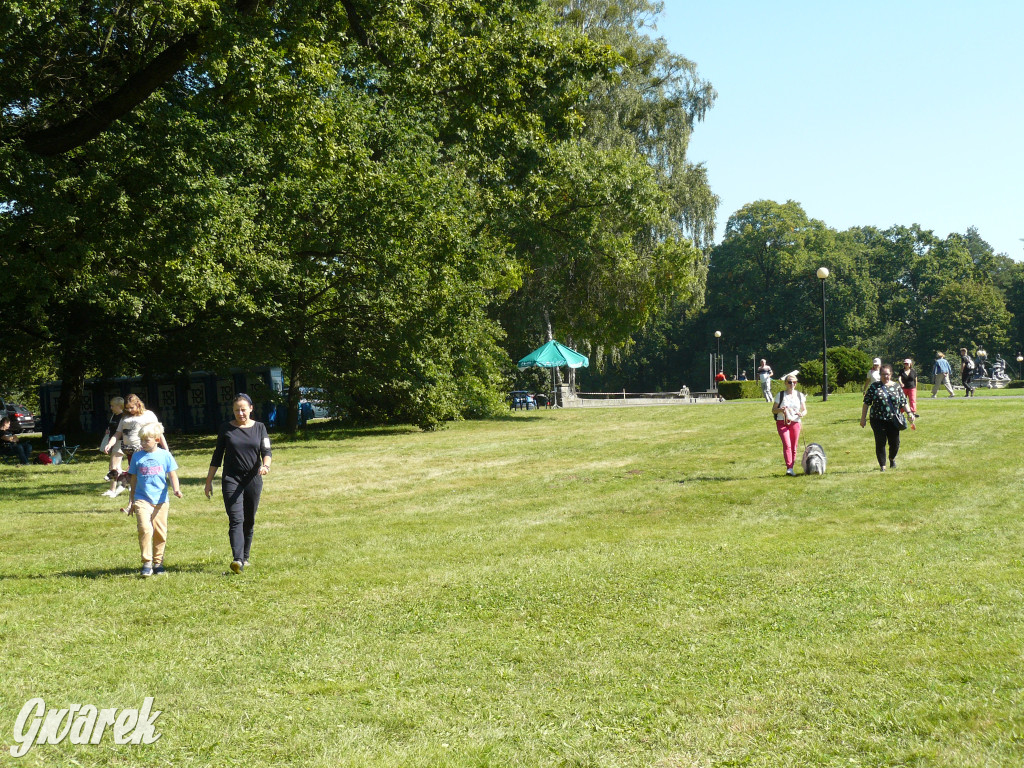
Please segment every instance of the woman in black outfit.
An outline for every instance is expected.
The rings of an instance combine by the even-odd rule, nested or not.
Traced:
[[[269,472],[272,461],[270,440],[264,424],[251,419],[252,401],[247,394],[238,394],[233,403],[235,419],[224,423],[219,432],[205,487],[206,498],[212,498],[214,477],[223,460],[222,491],[226,512],[229,519],[229,536],[233,557],[230,568],[233,573],[240,573],[248,563],[253,534],[254,522],[260,499],[263,476]]]

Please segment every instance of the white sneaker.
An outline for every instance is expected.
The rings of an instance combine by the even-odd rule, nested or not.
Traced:
[[[795,476],[795,473],[793,468],[788,468],[786,472],[787,476]]]
[[[100,496],[111,498],[113,497],[113,492],[108,489],[108,490],[101,492]]]
[[[116,497],[122,493],[125,489],[125,487],[123,486],[118,486],[115,490],[111,495],[111,498]]]

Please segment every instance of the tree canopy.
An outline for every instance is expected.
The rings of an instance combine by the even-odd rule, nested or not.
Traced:
[[[861,227],[839,232],[808,216],[797,202],[754,201],[730,216],[722,242],[711,250],[706,303],[698,312],[657,320],[632,338],[636,347],[596,375],[595,388],[620,389],[636,381],[670,391],[684,384],[701,389],[707,381],[709,355],[716,350],[713,331],[721,331],[722,352],[730,375],[733,367],[750,372],[755,356],[768,358],[778,372],[821,358],[822,293],[816,269],[827,266],[831,273],[825,282],[827,336],[830,347],[843,348],[842,356],[829,363],[843,368],[842,381],[850,380],[850,361],[878,356],[890,363],[910,356],[925,368],[937,350],[950,355],[962,347],[1015,358],[1022,341],[1024,265],[994,252],[975,229],[941,238],[919,226]],[[821,363],[807,365],[810,383],[820,376]]]
[[[197,367],[283,363],[296,397],[301,382],[321,383],[352,418],[412,420],[425,426],[494,409],[509,359],[501,345],[538,339],[541,312],[567,336],[616,345],[657,314],[668,299],[702,290],[702,243],[706,243],[715,203],[702,170],[684,160],[689,131],[714,99],[693,65],[641,32],[635,23],[657,8],[640,1],[616,14],[595,0],[596,24],[584,23],[566,7],[529,0],[291,1],[142,0],[132,3],[9,2],[0,11],[0,232],[1,298],[20,308],[0,321],[9,348],[32,345],[33,363],[4,366],[11,377],[62,379],[61,426],[73,423],[86,376],[175,372]],[[628,106],[619,125],[598,120],[612,101]]]

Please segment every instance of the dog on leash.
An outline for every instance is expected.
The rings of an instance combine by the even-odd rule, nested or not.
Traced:
[[[826,471],[827,463],[826,455],[822,446],[816,443],[812,443],[806,446],[802,459],[802,466],[804,474],[808,475],[813,474],[824,475]]]

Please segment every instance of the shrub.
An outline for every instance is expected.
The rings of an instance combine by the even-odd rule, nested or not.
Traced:
[[[823,381],[823,367],[820,360],[809,360],[799,364],[799,379],[801,383],[807,386],[815,386],[820,387]]]
[[[724,400],[748,399],[759,399],[763,397],[760,382],[752,381],[726,381],[718,384],[718,392]],[[821,394],[821,382],[809,381],[805,375],[805,370],[801,368],[799,389],[809,396],[816,396]],[[831,383],[829,389],[830,394],[857,392],[861,391],[862,381],[852,381],[842,386],[837,386]],[[773,395],[785,389],[785,383],[780,380],[773,380],[771,387]],[[1024,381],[1019,385],[1024,387]]]
[[[872,357],[866,353],[857,349],[839,346],[829,349],[827,353],[829,365],[830,379],[834,378],[835,383],[840,386],[852,383],[862,383],[871,365]]]
[[[718,383],[718,391],[721,397],[726,400],[746,399],[762,397],[761,383],[757,381],[727,381]]]
[[[872,359],[868,354],[856,349],[838,346],[828,349],[827,354],[829,369],[830,392],[835,388],[843,387],[852,383],[858,384],[862,383],[867,372],[870,368]],[[822,363],[820,359],[811,359],[799,364],[800,378],[806,384],[820,387],[823,382]]]

